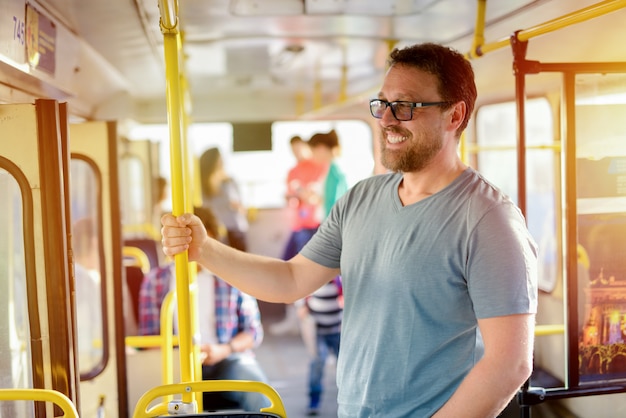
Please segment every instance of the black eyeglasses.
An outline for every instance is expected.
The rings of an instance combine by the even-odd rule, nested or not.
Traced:
[[[432,106],[448,105],[450,102],[445,101],[435,102],[419,102],[397,101],[390,102],[379,99],[374,99],[370,101],[370,111],[372,116],[378,119],[382,118],[388,106],[390,107],[393,115],[398,121],[408,121],[412,119],[413,115],[413,109]]]

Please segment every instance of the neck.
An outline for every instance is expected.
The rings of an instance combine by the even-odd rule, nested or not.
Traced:
[[[441,165],[439,161],[418,172],[413,172],[403,173],[403,179],[400,184],[398,192],[401,202],[405,206],[415,203],[440,191],[454,181],[467,167],[458,158],[447,165]]]

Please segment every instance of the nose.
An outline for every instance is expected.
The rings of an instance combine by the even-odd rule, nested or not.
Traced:
[[[393,125],[397,125],[399,122],[395,117],[392,111],[391,106],[387,106],[384,111],[382,117],[379,122],[382,127],[392,126]]]

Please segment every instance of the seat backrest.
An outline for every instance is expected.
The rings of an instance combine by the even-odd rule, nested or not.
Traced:
[[[134,238],[130,239],[124,239],[124,246],[136,247],[140,249],[145,253],[148,258],[150,265],[150,269],[154,268],[160,265],[159,246],[157,242],[153,239],[149,238]]]
[[[132,309],[136,324],[139,324],[139,295],[141,287],[142,282],[144,278],[144,274],[141,267],[133,265],[125,266],[126,276],[126,280],[129,293],[131,300]]]

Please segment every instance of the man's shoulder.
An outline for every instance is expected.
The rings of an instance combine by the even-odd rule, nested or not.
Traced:
[[[454,191],[455,201],[465,205],[471,210],[467,213],[472,214],[471,218],[476,219],[483,219],[488,212],[489,214],[488,219],[494,220],[503,216],[511,219],[510,217],[516,218],[522,215],[518,206],[506,193],[479,172],[471,169],[459,188]]]
[[[492,182],[476,170],[470,169],[468,172],[468,179],[474,186],[471,188],[474,201],[481,201],[488,205],[499,204],[503,203],[512,204],[512,199],[501,189],[494,183]]]

